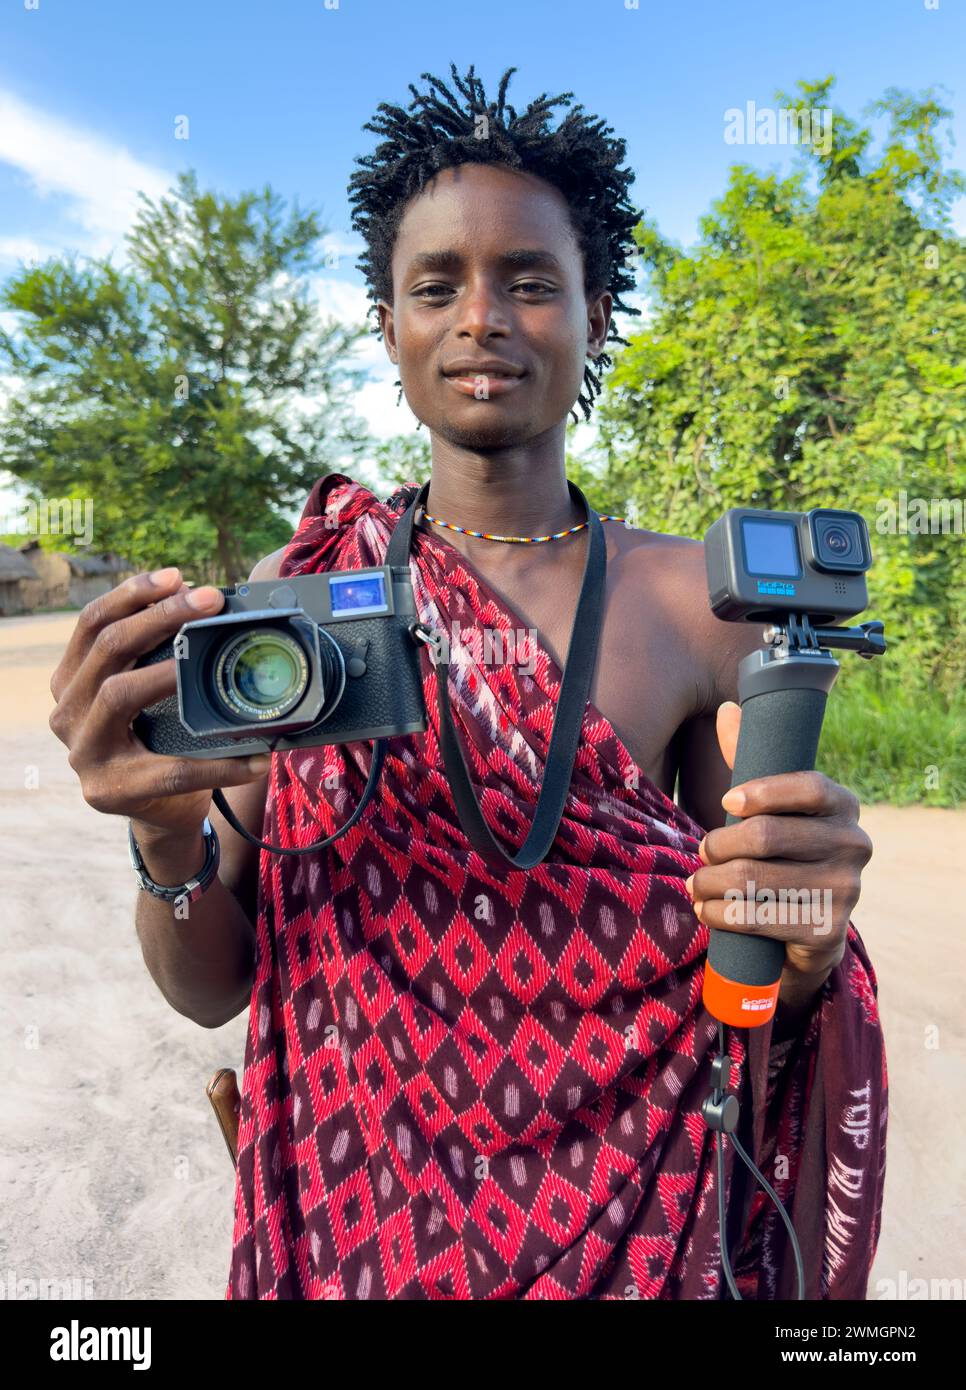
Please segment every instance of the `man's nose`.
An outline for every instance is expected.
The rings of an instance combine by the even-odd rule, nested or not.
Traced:
[[[495,332],[507,332],[509,328],[508,318],[498,287],[490,278],[480,276],[470,281],[459,301],[456,330],[477,338]]]

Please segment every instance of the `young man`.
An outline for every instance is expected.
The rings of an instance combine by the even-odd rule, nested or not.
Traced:
[[[131,580],[86,610],[53,682],[53,720],[93,806],[130,817],[147,873],[159,885],[181,885],[203,869],[202,818],[209,813],[221,842],[221,866],[182,922],[162,900],[142,892],[136,921],[147,967],[174,1008],[208,1027],[249,1008],[229,1298],[722,1298],[714,1139],[702,1117],[717,1026],[700,1002],[709,926],[725,927],[725,891],[746,886],[832,889],[832,929],[780,926],[787,954],[774,1026],[726,1032],[749,1148],[789,1208],[803,1248],[807,1298],[863,1297],[880,1227],[887,1087],[873,969],[849,918],[871,850],[853,793],[815,772],[749,782],[739,822],[725,828],[722,804],[738,734],[736,663],[761,641],[761,629],[717,622],[707,605],[702,543],[606,522],[607,584],[597,663],[564,817],[549,857],[533,870],[494,874],[463,834],[442,765],[432,662],[422,655],[429,732],[392,740],[376,797],[355,829],[311,857],[258,854],[208,806],[218,784],[248,828],[273,843],[308,845],[342,825],[360,798],[372,751],[367,743],[275,754],[269,766],[184,762],[145,753],[127,727],[135,712],[174,689],[173,664],[131,671],[134,657],[223,600],[216,589],[185,590],[177,570]],[[539,793],[589,536],[565,480],[565,418],[577,399],[587,415],[626,271],[621,264],[637,214],[624,202],[623,144],[576,110],[552,131],[544,98],[518,117],[503,99],[487,105],[478,80],[453,73],[464,107],[442,83],[370,126],[387,137],[353,179],[356,225],[366,240],[365,268],[386,346],[412,409],[431,432],[433,475],[410,566],[422,621],[461,638],[453,648],[450,697],[482,810],[509,854],[523,842]],[[292,542],[253,571],[258,578],[378,565],[410,491],[385,501],[335,473],[315,484]],[[793,1258],[776,1210],[742,1179],[727,1147],[728,1242],[744,1298],[792,1296]],[[570,533],[548,543],[505,544],[501,537]]]

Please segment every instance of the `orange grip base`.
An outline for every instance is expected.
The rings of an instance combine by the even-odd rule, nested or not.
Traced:
[[[706,962],[703,990],[703,1003],[712,1016],[728,1026],[751,1028],[763,1026],[771,1020],[776,1010],[780,986],[780,979],[771,985],[755,986],[738,983],[725,978]]]

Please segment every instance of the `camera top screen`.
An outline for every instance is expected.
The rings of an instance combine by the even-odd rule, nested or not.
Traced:
[[[377,574],[333,576],[329,580],[329,596],[333,618],[345,616],[389,612],[389,606],[386,598],[384,573]]]
[[[778,519],[770,520],[745,517],[741,522],[746,569],[750,575],[798,578],[802,576],[797,528],[793,522]]]

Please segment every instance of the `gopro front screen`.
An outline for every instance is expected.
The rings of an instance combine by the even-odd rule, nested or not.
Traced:
[[[385,590],[385,575],[380,574],[335,576],[329,578],[329,592],[332,617],[388,612]]]
[[[791,578],[801,577],[802,571],[799,556],[797,529],[794,523],[786,521],[773,521],[747,517],[742,519],[741,526],[746,568],[749,575]]]

